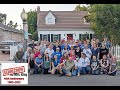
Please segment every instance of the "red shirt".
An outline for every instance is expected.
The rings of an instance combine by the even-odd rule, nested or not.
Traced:
[[[37,56],[41,53],[39,52],[38,52],[34,54],[34,58],[39,57]]]
[[[76,59],[75,55],[73,55],[69,56],[73,59],[71,60],[76,60]]]

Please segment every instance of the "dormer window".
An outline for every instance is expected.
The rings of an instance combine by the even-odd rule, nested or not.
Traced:
[[[48,18],[47,22],[48,24],[52,24],[52,18]]]
[[[48,26],[50,24],[55,24],[55,19],[56,19],[52,13],[51,12],[50,10],[49,12],[45,18],[45,22]]]

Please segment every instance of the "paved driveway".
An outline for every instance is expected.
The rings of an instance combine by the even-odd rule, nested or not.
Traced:
[[[10,60],[10,54],[8,53],[2,54],[4,53],[0,52],[0,61],[6,61]]]
[[[79,77],[76,76],[72,77],[68,77],[64,76],[60,77],[57,75],[49,75],[51,74],[43,75],[30,75],[29,78],[29,82],[28,86],[120,86],[120,72],[117,72],[119,73],[115,76],[101,75],[96,76],[98,75],[83,75]]]

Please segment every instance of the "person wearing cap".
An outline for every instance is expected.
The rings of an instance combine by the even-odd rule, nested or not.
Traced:
[[[54,54],[53,46],[51,45],[50,44],[46,50],[45,50],[44,54],[48,53],[49,55],[50,60],[52,57],[53,52]]]
[[[56,48],[56,52],[53,53],[52,58],[55,56],[53,55],[57,55],[58,59],[59,64],[60,63],[60,59],[62,56],[62,52],[60,52],[60,48]]]
[[[53,45],[53,49],[56,53],[56,49],[59,48],[61,52],[61,46],[60,46],[58,41],[57,40],[54,46]]]
[[[90,60],[85,53],[82,53],[81,56],[80,60],[79,58],[79,63],[82,68],[82,74],[86,74],[89,73],[89,75],[91,71],[90,64]]]
[[[87,44],[86,44],[84,49],[83,50],[83,54],[84,52],[89,59],[90,59],[92,54],[92,52],[90,48],[89,49]]]
[[[64,62],[64,66],[62,67],[60,76],[61,76],[65,75],[69,77],[72,76],[72,71],[75,64],[74,63],[74,62],[70,56],[69,59],[65,61]]]

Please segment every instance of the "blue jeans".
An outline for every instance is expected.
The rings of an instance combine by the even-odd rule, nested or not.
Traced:
[[[90,66],[85,66],[87,67],[82,67],[82,73],[85,74],[89,73],[91,70]]]
[[[62,66],[62,71],[64,75],[67,74],[71,74],[71,73],[69,70],[65,70]]]
[[[92,70],[92,75],[98,75],[99,73],[99,69],[95,69],[97,70]]]
[[[38,71],[40,67],[42,70],[42,75],[44,72],[44,66],[43,65],[39,67],[36,65],[34,67],[34,74],[38,74],[39,72]]]
[[[115,76],[117,72],[117,71],[114,72],[108,75]]]
[[[78,66],[77,69],[75,69],[72,73],[73,76],[76,76],[78,73],[79,75],[82,70],[82,67]]]

